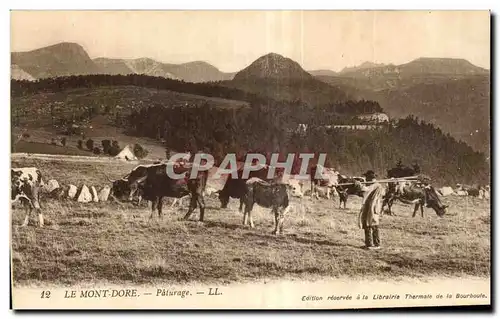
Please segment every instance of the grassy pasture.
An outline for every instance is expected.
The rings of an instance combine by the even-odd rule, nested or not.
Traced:
[[[51,283],[70,285],[86,282],[108,282],[116,284],[181,283],[193,282],[214,283],[246,282],[259,279],[320,278],[384,279],[405,278],[424,279],[431,276],[469,276],[490,277],[490,205],[488,201],[471,198],[446,197],[442,199],[450,207],[448,216],[440,219],[431,209],[426,209],[424,217],[411,217],[412,207],[398,203],[392,208],[398,216],[384,216],[381,225],[382,250],[376,251],[363,251],[363,232],[357,225],[357,215],[361,202],[360,198],[351,197],[346,210],[338,208],[338,199],[314,201],[306,197],[301,201],[294,199],[295,208],[285,219],[284,235],[278,237],[272,236],[273,218],[268,211],[257,206],[254,212],[255,230],[242,226],[242,215],[238,211],[238,200],[231,200],[228,210],[220,210],[217,198],[208,198],[204,224],[197,221],[198,213],[193,214],[191,222],[180,220],[188,207],[170,209],[166,202],[163,219],[149,220],[150,208],[110,203],[96,203],[82,204],[71,201],[58,201],[46,199],[42,200],[47,226],[41,230],[31,224],[25,228],[19,227],[24,217],[24,210],[16,206],[12,211],[12,263],[14,285],[25,285]],[[125,174],[136,164],[84,163],[25,159],[12,161],[12,167],[37,165],[47,179],[54,178],[64,184],[104,186],[106,181],[102,171],[114,178]]]

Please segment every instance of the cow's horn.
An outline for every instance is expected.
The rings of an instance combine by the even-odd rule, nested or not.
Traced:
[[[112,180],[105,174],[107,173],[103,173],[108,180],[109,182],[114,183],[114,180]]]

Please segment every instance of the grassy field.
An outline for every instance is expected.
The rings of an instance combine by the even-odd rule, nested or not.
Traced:
[[[381,223],[381,239],[383,248],[377,252],[362,249],[363,235],[357,224],[357,215],[361,202],[359,198],[351,197],[346,210],[338,208],[338,199],[312,202],[309,198],[294,201],[295,208],[285,220],[284,235],[277,237],[270,234],[273,229],[273,218],[268,210],[257,207],[254,213],[255,229],[242,226],[242,215],[238,211],[238,201],[232,199],[228,209],[220,210],[217,198],[208,198],[204,223],[197,222],[198,214],[193,214],[191,222],[180,220],[188,208],[165,209],[163,220],[149,220],[150,211],[149,207],[122,206],[112,203],[96,203],[82,204],[71,201],[54,201],[46,199],[42,200],[47,226],[42,229],[30,225],[24,229],[19,227],[24,217],[23,209],[17,207],[12,210],[12,252],[14,285],[27,285],[49,283],[69,285],[86,282],[124,284],[184,283],[190,282],[209,283],[249,282],[257,279],[324,278],[352,278],[365,279],[424,278],[432,276],[469,276],[490,277],[490,205],[488,201],[471,198],[444,197],[443,201],[450,205],[449,214],[441,218],[428,208],[424,217],[411,217],[413,208],[399,203],[392,208],[398,216],[384,216]],[[14,167],[36,165],[41,169],[46,179],[55,178],[61,183],[104,185],[106,181],[102,171],[115,178],[126,173],[132,166],[101,163],[67,163],[55,161],[22,160],[11,162]]]

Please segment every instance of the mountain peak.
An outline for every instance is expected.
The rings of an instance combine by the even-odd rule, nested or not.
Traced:
[[[261,56],[248,66],[236,74],[234,78],[236,80],[251,79],[286,79],[290,80],[295,79],[309,79],[313,76],[307,72],[296,62],[291,59],[276,53],[268,53],[268,54]]]
[[[99,69],[90,58],[84,48],[79,44],[71,42],[62,42],[45,47],[29,51],[21,52],[13,52],[11,55],[11,63],[17,65],[26,72],[36,78],[42,78],[60,76],[66,76],[76,74],[95,74],[99,73]]]

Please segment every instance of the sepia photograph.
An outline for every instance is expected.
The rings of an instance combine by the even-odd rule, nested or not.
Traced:
[[[10,10],[10,209],[9,214],[11,310],[43,309],[256,309],[363,309],[456,306],[491,307],[492,172],[491,161],[491,11],[485,10]]]

